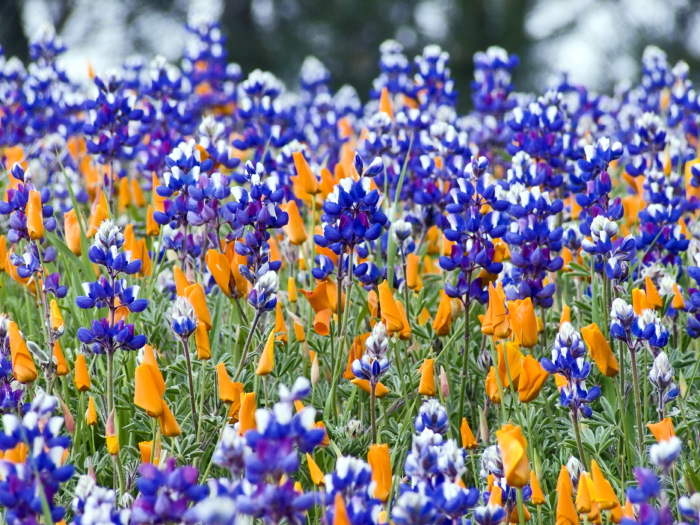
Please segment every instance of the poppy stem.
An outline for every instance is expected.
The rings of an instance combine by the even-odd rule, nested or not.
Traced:
[[[183,350],[185,355],[187,368],[188,380],[188,384],[190,392],[191,411],[194,429],[196,435],[199,436],[199,422],[197,419],[197,412],[195,395],[193,377],[192,367],[189,349],[189,343],[188,338],[182,338]]]
[[[253,337],[261,316],[261,311],[256,309],[256,313],[253,320],[241,357],[239,364],[235,373],[232,381],[236,383],[240,376],[245,365],[250,346],[252,342]]]
[[[464,322],[464,346],[461,379],[459,404],[458,423],[465,415],[464,410],[466,393],[468,382],[469,372],[468,368],[469,356],[469,350],[471,334],[470,319],[470,310],[471,300],[469,288],[465,296],[464,305],[465,309]],[[468,288],[471,284],[471,271],[467,271],[467,282]],[[476,423],[472,420],[472,424]]]
[[[376,444],[377,440],[376,425],[376,414],[375,410],[376,398],[376,385],[374,381],[370,381],[370,415],[371,419],[372,439],[372,443]]]
[[[205,390],[205,386],[206,377],[205,370],[208,360],[203,360],[200,372],[200,396],[197,415],[198,423],[198,431],[196,435],[196,441],[200,443],[201,432],[202,428],[201,423],[203,414],[204,404]]]
[[[523,499],[522,488],[516,488],[516,493],[517,507],[518,513],[519,525],[525,525],[525,519],[524,506]]]
[[[630,351],[630,357],[633,380],[633,384],[635,403],[635,410],[636,414],[638,446],[640,455],[640,459],[644,457],[643,433],[642,414],[638,371],[636,355],[636,351],[633,347],[628,347]]]
[[[576,408],[575,410],[571,411],[571,415],[572,423],[574,430],[577,447],[580,458],[584,465],[587,465],[588,463],[582,443],[580,431],[578,416]]]

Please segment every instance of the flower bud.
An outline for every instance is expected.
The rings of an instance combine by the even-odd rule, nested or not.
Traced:
[[[71,434],[75,431],[75,420],[73,416],[70,411],[69,407],[60,399],[60,403],[63,414],[64,420],[64,424],[67,431]]]
[[[488,444],[489,440],[489,431],[488,424],[484,409],[481,407],[479,407],[479,437],[484,444]]]
[[[317,355],[314,355],[311,365],[310,380],[312,385],[317,385],[320,381],[320,369],[318,357]]]
[[[439,377],[440,383],[440,392],[444,398],[448,398],[450,395],[450,389],[448,379],[444,367],[440,367],[440,373]]]

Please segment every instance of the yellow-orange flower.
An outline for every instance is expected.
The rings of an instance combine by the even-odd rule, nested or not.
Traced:
[[[392,473],[390,455],[389,449],[387,444],[375,444],[370,446],[368,454],[368,462],[372,469],[372,479],[376,484],[374,496],[382,502],[386,502],[390,494],[392,485]]]
[[[287,327],[286,326],[284,316],[282,309],[281,302],[278,301],[276,304],[275,313],[275,322],[274,333],[277,334],[275,340],[286,344],[288,341]]]
[[[264,348],[261,354],[256,372],[257,375],[264,376],[269,375],[272,371],[274,367],[274,354],[275,334],[273,330],[269,336]]]
[[[152,237],[158,236],[160,233],[160,226],[153,217],[154,213],[154,209],[152,205],[148,205],[147,211],[146,222],[146,230],[145,232],[147,236]]]
[[[211,353],[209,337],[207,332],[206,325],[202,322],[198,320],[197,325],[195,333],[195,339],[197,351],[197,355],[198,359],[202,360],[206,360],[211,359]]]
[[[498,369],[502,387],[505,389],[509,388],[512,381],[515,390],[519,390],[519,382],[522,370],[522,364],[524,357],[518,344],[512,341],[506,342],[500,341],[497,346],[498,362]]]
[[[90,377],[86,362],[85,356],[81,353],[76,356],[74,371],[74,383],[77,389],[81,392],[88,391],[91,387]]]
[[[67,363],[59,342],[58,340],[54,342],[53,352],[53,356],[56,362],[56,372],[59,377],[67,375],[70,373],[70,370]]]
[[[114,408],[108,417],[105,427],[106,446],[108,451],[110,455],[119,455],[120,447],[114,421],[115,417],[115,413]]]
[[[592,458],[591,463],[591,477],[593,484],[593,489],[591,493],[591,499],[598,504],[601,510],[610,510],[616,507],[621,507],[618,499],[610,483],[604,476],[596,460]]]
[[[592,508],[592,503],[588,488],[589,484],[587,480],[588,474],[585,472],[581,472],[579,479],[577,494],[575,503],[576,509],[579,514],[587,514],[591,512]]]
[[[241,396],[241,404],[239,416],[239,434],[244,435],[249,430],[256,428],[255,412],[256,408],[256,399],[255,392],[243,393]]]
[[[183,296],[187,298],[192,305],[199,321],[203,322],[206,326],[206,330],[211,330],[212,326],[211,318],[206,301],[206,297],[202,285],[198,283],[195,283],[185,288]]]
[[[527,453],[527,443],[523,435],[520,427],[509,424],[505,424],[501,429],[496,432],[496,435],[503,460],[504,476],[508,484],[513,487],[523,488],[529,482],[530,474],[530,468]]]
[[[520,402],[528,403],[537,398],[545,382],[549,375],[544,369],[539,362],[530,355],[523,359],[521,366],[521,371],[518,382],[518,395]]]
[[[96,425],[98,421],[98,417],[93,396],[89,396],[88,403],[88,407],[86,413],[86,421],[88,425],[92,426]]]
[[[57,303],[55,299],[51,299],[50,304],[50,320],[51,328],[54,332],[58,332],[62,333],[64,326],[64,320],[61,313]]]
[[[523,347],[530,348],[534,347],[538,342],[537,320],[531,298],[527,297],[525,300],[508,301],[508,319],[515,341]]]
[[[581,329],[581,333],[584,340],[588,346],[590,354],[602,374],[608,377],[615,377],[619,372],[619,365],[617,360],[611,349],[608,341],[595,322]]]
[[[386,280],[378,285],[379,302],[381,313],[381,319],[385,324],[389,333],[393,333],[400,332],[404,327],[400,312],[397,306],[391,290]]]
[[[72,209],[64,214],[64,237],[66,244],[73,253],[78,256],[82,256],[82,249],[80,227],[75,209]]]
[[[491,366],[486,378],[485,383],[485,390],[487,395],[492,402],[497,404],[501,404],[501,399],[497,381],[496,372],[495,368]]]
[[[25,213],[27,218],[27,230],[30,238],[34,240],[40,239],[44,237],[44,229],[42,209],[41,195],[39,191],[30,191],[27,204],[25,209]]]
[[[466,418],[462,418],[460,429],[460,433],[461,437],[462,447],[466,449],[473,449],[478,448],[478,444],[476,439],[470,427]]]
[[[231,296],[231,286],[230,282],[231,278],[231,264],[226,256],[213,249],[208,249],[205,259],[207,267],[224,295]]]
[[[650,309],[651,307],[647,299],[646,295],[641,289],[636,288],[632,290],[632,300],[633,308],[636,314],[640,316],[644,309]]]
[[[301,150],[293,153],[293,159],[297,172],[297,176],[291,178],[293,182],[298,182],[305,193],[311,195],[315,195],[320,192],[318,179],[313,173]]]
[[[290,276],[288,279],[288,287],[287,285],[288,293],[288,298],[291,303],[296,303],[298,299],[298,294],[296,284],[294,278]]]
[[[439,299],[439,303],[437,312],[433,322],[432,327],[438,336],[444,336],[449,334],[451,326],[452,316],[452,311],[450,298],[445,294],[444,290],[440,290]]]
[[[352,379],[351,382],[370,395],[371,389],[368,380],[364,379]],[[386,396],[390,392],[387,387],[380,382],[378,382],[375,389],[375,394],[377,398],[382,398]]]
[[[647,275],[645,278],[645,284],[646,298],[650,309],[651,308],[657,310],[661,309],[663,306],[663,299],[659,293],[658,290],[649,276]]]
[[[150,417],[160,417],[164,411],[162,398],[166,388],[165,383],[159,370],[156,365],[149,363],[145,361],[135,368],[135,374],[134,404],[145,410]]]
[[[10,342],[11,363],[14,376],[17,381],[24,384],[34,381],[37,377],[37,371],[32,357],[24,339],[18,328],[17,324],[11,321],[8,325],[8,334]]]
[[[656,440],[659,442],[664,441],[668,441],[671,437],[675,436],[675,432],[674,427],[672,421],[670,417],[667,417],[657,423],[648,423],[647,426]]]
[[[579,525],[580,521],[573,501],[573,489],[570,476],[566,467],[562,466],[559,475],[557,485],[556,525]]]
[[[286,211],[289,217],[287,225],[283,226],[283,229],[289,240],[293,245],[301,245],[306,241],[308,237],[303,220],[300,214],[297,204],[295,200],[291,200],[283,207],[283,211]]]
[[[340,491],[336,493],[334,504],[334,510],[333,525],[351,525],[346,506]]]
[[[421,395],[430,396],[434,396],[436,392],[435,388],[434,373],[434,359],[425,359],[421,368],[421,374],[418,392]]]
[[[162,412],[159,418],[161,433],[166,437],[178,437],[181,433],[181,429],[165,400],[162,400]]]
[[[505,305],[505,296],[502,289],[502,285],[499,281],[497,288],[492,284],[489,286],[488,293],[489,298],[488,307],[482,323],[482,332],[487,335],[492,335],[502,339],[507,338],[510,334],[510,330],[507,313]]]
[[[313,458],[310,454],[306,453],[307,463],[311,479],[315,486],[319,486],[324,485],[324,475]]]
[[[406,265],[407,269],[406,282],[407,286],[412,290],[420,290],[421,284],[418,269],[420,257],[414,253],[409,253],[406,258]]]
[[[530,474],[530,486],[532,491],[531,500],[533,504],[538,506],[546,503],[546,500],[538,480],[533,469]]]

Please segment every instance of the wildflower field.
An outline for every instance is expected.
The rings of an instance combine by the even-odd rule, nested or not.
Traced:
[[[700,524],[700,344],[700,128],[700,103],[683,61],[672,67],[661,49],[646,48],[640,82],[601,96],[563,78],[545,93],[518,93],[510,80],[518,58],[497,47],[476,54],[472,85],[454,86],[447,53],[432,45],[410,61],[396,41],[384,42],[372,92],[361,96],[349,85],[332,91],[329,71],[312,56],[303,63],[297,85],[287,89],[271,72],[245,72],[227,57],[224,37],[216,23],[188,27],[190,41],[180,63],[128,61],[119,71],[90,71],[90,82],[76,84],[60,68],[61,42],[49,28],[31,42],[29,64],[0,54],[0,516],[5,524],[383,524]],[[463,115],[456,108],[458,88],[474,109]]]

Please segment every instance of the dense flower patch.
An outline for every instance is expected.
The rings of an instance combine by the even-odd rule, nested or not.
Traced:
[[[645,50],[641,82],[600,96],[563,78],[541,95],[515,92],[510,77],[519,60],[498,47],[476,54],[471,113],[460,115],[447,53],[431,45],[411,62],[396,41],[382,44],[378,76],[366,104],[350,85],[333,92],[328,70],[313,57],[304,62],[296,90],[288,90],[271,72],[243,72],[226,57],[224,37],[215,23],[189,27],[190,42],[180,64],[128,62],[118,71],[93,73],[87,86],[73,83],[59,66],[64,47],[49,29],[31,43],[29,65],[0,54],[0,311],[0,509],[6,523],[147,524],[173,523],[358,524],[614,523],[654,525],[700,523],[700,399],[698,392],[700,317],[700,104],[684,63],[671,67],[660,49]]]

